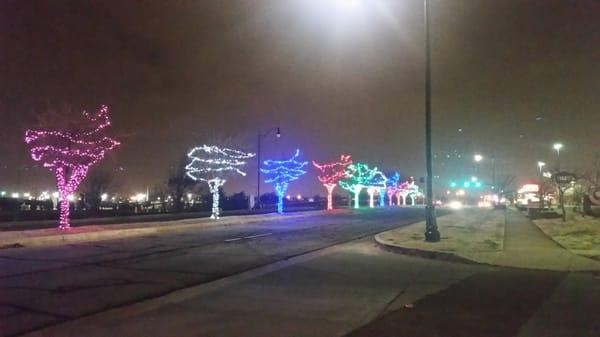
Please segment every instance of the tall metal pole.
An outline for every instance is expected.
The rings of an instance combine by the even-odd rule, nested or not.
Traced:
[[[543,176],[543,167],[542,163],[538,163],[539,171],[539,189],[539,199],[540,211],[543,211],[544,207],[544,193],[543,189],[544,185]]]
[[[560,205],[562,212],[562,221],[566,223],[566,214],[564,202],[564,191],[560,184],[557,184],[559,192],[559,199]],[[555,150],[557,150],[557,173],[560,173],[561,171],[560,151],[560,147],[559,147]]]
[[[261,136],[260,131],[258,135],[257,150],[257,195],[256,208],[259,209],[261,208],[260,192],[261,180]]]
[[[497,194],[496,187],[496,160],[495,156],[493,157],[492,158],[492,186],[495,194],[496,192]]]
[[[431,127],[431,81],[430,48],[429,25],[429,5],[428,0],[424,0],[424,15],[425,37],[426,66],[425,83],[425,117],[426,123],[425,127],[426,139],[426,168],[427,172],[426,181],[427,186],[426,197],[426,219],[425,240],[429,242],[438,242],[440,239],[440,235],[437,224],[433,199],[433,183],[432,154]]]

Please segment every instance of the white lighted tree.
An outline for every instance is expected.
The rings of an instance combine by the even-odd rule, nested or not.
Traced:
[[[202,146],[193,148],[187,155],[191,160],[186,167],[187,175],[194,180],[206,182],[213,197],[211,218],[216,219],[220,218],[219,197],[219,188],[222,187],[230,176],[237,174],[244,176],[247,174],[240,169],[247,164],[246,159],[254,157],[254,153],[247,153],[237,150],[215,146],[202,145]]]
[[[384,206],[384,197],[387,179],[385,175],[375,167],[373,177],[368,181],[367,191],[369,195],[369,205],[372,209],[374,206],[374,196],[377,192],[380,196],[380,206]]]

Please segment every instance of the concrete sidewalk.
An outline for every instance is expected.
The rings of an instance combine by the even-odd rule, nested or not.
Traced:
[[[442,258],[453,256],[458,260],[467,260],[478,263],[509,267],[558,271],[595,271],[600,270],[600,262],[577,255],[561,247],[549,238],[524,216],[515,210],[506,210],[505,219],[504,238],[502,248],[495,250],[475,250],[467,244],[458,249],[454,247],[453,251],[444,250],[444,235],[443,228],[445,222],[455,222],[457,215],[452,214],[438,219],[442,233],[442,244],[434,243],[422,244],[418,242],[422,247],[418,249],[410,248],[410,253],[427,257]],[[410,226],[376,235],[375,239],[378,244],[389,249],[396,249],[401,252],[407,248],[405,244],[394,243],[393,236],[403,236],[403,231],[410,230]],[[466,242],[478,235],[466,231],[462,240]],[[413,225],[424,229],[424,223]],[[477,210],[472,210],[473,217],[477,217]],[[413,241],[423,241],[419,237]]]
[[[217,220],[206,218],[189,219],[174,221],[129,223],[117,225],[93,225],[73,227],[67,231],[60,230],[56,228],[48,229],[40,229],[17,231],[0,232],[0,249],[26,247],[49,246],[77,242],[96,241],[155,234],[168,231],[180,231],[206,227],[235,225],[295,218],[322,214],[326,211],[307,211],[281,215],[275,213],[255,215],[230,216]],[[336,210],[336,212],[349,212],[346,210]]]

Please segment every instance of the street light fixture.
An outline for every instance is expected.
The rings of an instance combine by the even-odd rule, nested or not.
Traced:
[[[483,155],[476,153],[473,157],[473,159],[476,164],[474,165],[476,170],[475,170],[478,177],[480,174],[480,167],[479,163],[484,159]]]
[[[540,173],[541,174],[542,174],[543,168],[546,164],[545,162],[538,161],[538,163],[537,163]]]
[[[431,103],[431,61],[430,40],[429,17],[429,0],[423,0],[424,16],[425,59],[425,146],[426,168],[426,217],[425,240],[429,242],[436,242],[440,241],[440,235],[437,224],[433,199],[432,138],[431,140],[432,128]],[[336,0],[335,3],[340,7],[357,7],[361,2],[361,0]]]
[[[565,214],[564,199],[564,193],[563,188],[559,185],[561,184],[557,184],[557,186],[559,193],[559,200],[562,211],[562,217],[564,223],[566,220]],[[557,143],[553,144],[553,149],[557,151],[557,173],[561,173],[560,162],[560,151],[563,147],[563,143]]]
[[[362,0],[336,0],[335,2],[336,6],[344,9],[353,10],[357,8],[360,5],[361,1]]]
[[[257,151],[257,199],[256,208],[261,209],[260,193],[261,179],[261,144],[262,138],[268,136],[271,132],[276,131],[276,137],[279,138],[281,137],[280,127],[274,127],[263,133],[258,132]]]
[[[563,144],[561,143],[556,143],[554,144],[553,145],[553,149],[557,151],[557,171],[561,172],[560,171],[560,151],[563,147]]]
[[[537,165],[538,165],[540,176],[539,192],[539,196],[540,210],[544,210],[544,198],[545,198],[543,189],[544,185],[543,180],[544,175],[543,174],[543,167],[547,164],[545,163],[546,162],[538,161]]]

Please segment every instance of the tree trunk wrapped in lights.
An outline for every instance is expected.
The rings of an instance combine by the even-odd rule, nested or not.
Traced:
[[[333,210],[333,202],[332,198],[333,190],[340,180],[346,178],[347,176],[346,170],[349,165],[352,164],[351,155],[341,155],[339,162],[335,162],[319,164],[313,160],[312,164],[321,172],[318,176],[319,181],[324,185],[327,190],[327,210]]]
[[[374,208],[374,194],[379,192],[380,196],[380,206],[383,206],[383,194],[385,190],[387,178],[383,173],[376,168],[374,168],[374,173],[372,178],[368,182],[367,190],[369,194],[369,204],[370,208]]]
[[[371,169],[367,164],[361,163],[355,163],[348,166],[346,172],[346,178],[339,181],[339,185],[344,189],[348,190],[354,194],[354,208],[359,208],[359,197],[361,190],[365,187],[370,186],[370,182],[378,171],[377,168]]]
[[[227,178],[233,174],[246,175],[240,168],[246,165],[246,159],[254,157],[254,153],[247,153],[237,150],[215,146],[205,145],[193,148],[187,155],[192,160],[186,167],[187,175],[195,181],[203,181],[207,183],[213,198],[211,217],[213,219],[219,219],[220,215],[219,198],[219,190],[225,183]]]
[[[419,193],[419,189],[418,185],[415,184],[414,178],[410,177],[412,178],[408,181],[404,182],[399,185],[398,193],[402,196],[402,203],[403,205],[407,205],[406,199],[410,196],[411,198],[411,203],[413,206],[416,205],[416,199]],[[399,201],[397,205],[400,205]]]
[[[400,175],[398,172],[394,172],[390,174],[388,174],[388,178],[386,184],[386,191],[388,198],[388,204],[389,206],[393,206],[393,196],[396,195],[397,197],[397,202],[399,202],[398,184],[400,180]]]
[[[290,182],[294,181],[306,173],[306,171],[302,169],[309,163],[296,160],[301,156],[298,148],[293,156],[287,160],[268,160],[264,161],[264,168],[261,168],[261,172],[268,176],[264,183],[269,183],[274,184],[275,189],[278,199],[277,210],[279,214],[283,214],[283,198],[288,188]]]
[[[119,145],[119,142],[105,135],[105,129],[111,125],[107,106],[101,106],[97,113],[90,114],[83,110],[84,119],[80,121],[65,121],[65,125],[49,130],[27,130],[25,136],[25,142],[31,146],[30,150],[33,160],[41,162],[55,174],[60,201],[60,208],[59,229],[70,229],[70,214],[69,195],[74,193],[86,176],[90,167],[105,157],[106,153]]]

